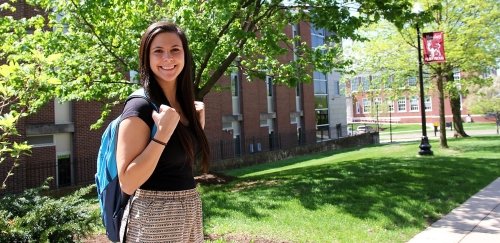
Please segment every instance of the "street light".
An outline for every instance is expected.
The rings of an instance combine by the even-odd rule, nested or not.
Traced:
[[[426,122],[425,105],[424,100],[425,96],[424,96],[423,73],[423,68],[421,52],[420,35],[419,23],[416,20],[417,40],[418,57],[419,71],[419,76],[420,98],[421,119],[422,133],[422,138],[419,147],[420,148],[419,155],[433,155],[433,152],[431,150],[431,146],[428,139],[426,129]],[[413,7],[412,12],[418,15],[423,11],[422,5],[416,1]]]

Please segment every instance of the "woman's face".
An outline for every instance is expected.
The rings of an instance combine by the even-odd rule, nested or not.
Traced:
[[[150,67],[154,75],[156,80],[160,83],[169,82],[174,82],[183,69],[185,61],[184,58],[184,51],[180,37],[176,33],[168,32],[164,32],[157,35],[153,40],[150,46],[149,54],[150,60]]]

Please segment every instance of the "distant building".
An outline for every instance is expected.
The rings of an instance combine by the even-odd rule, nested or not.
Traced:
[[[374,87],[372,80],[378,79],[379,75],[368,74],[356,76],[347,83],[348,99],[347,104],[348,123],[421,123],[421,113],[419,89],[417,77],[408,77],[400,88],[399,94],[396,98],[392,98],[391,86],[386,85],[385,87]],[[430,92],[426,91],[424,101],[427,125],[435,122],[439,122],[439,96],[437,90],[433,88]],[[488,118],[483,114],[471,114],[463,104],[466,97],[460,96],[461,104],[461,114],[464,121],[469,116],[474,122],[493,122]],[[453,118],[449,100],[446,96],[445,101],[445,116],[446,122],[452,122]],[[456,81],[460,79],[460,72],[456,71],[453,76]],[[386,84],[390,84],[392,82],[386,82]]]

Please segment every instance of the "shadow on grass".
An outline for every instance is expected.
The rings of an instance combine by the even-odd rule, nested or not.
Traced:
[[[499,140],[498,136],[483,136],[479,137],[475,136],[477,137],[473,137],[461,138],[460,141],[459,146],[453,146],[452,149],[462,152],[481,152],[498,153],[499,150],[500,152],[500,147],[499,145],[494,143],[494,142]]]
[[[451,157],[416,157],[363,159],[353,161],[332,163],[287,170],[237,180],[229,184],[207,187],[203,191],[204,217],[230,217],[235,211],[255,219],[270,216],[272,210],[283,207],[283,202],[298,200],[303,207],[309,210],[314,210],[327,205],[331,205],[346,213],[361,219],[375,219],[383,217],[391,221],[385,227],[389,229],[397,227],[424,227],[440,218],[500,175],[500,159],[480,159],[480,162],[471,162],[471,158]],[[462,151],[469,149],[489,151],[499,151],[498,145],[464,147],[465,143],[461,143],[451,149]],[[293,160],[285,163],[297,163],[301,160]],[[325,153],[325,157],[334,153]],[[486,144],[488,141],[481,138]]]

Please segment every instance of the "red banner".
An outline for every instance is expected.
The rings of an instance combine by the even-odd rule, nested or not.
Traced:
[[[423,33],[423,41],[424,59],[424,63],[441,62],[445,62],[444,41],[443,32],[430,32],[428,33]]]

